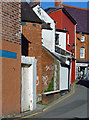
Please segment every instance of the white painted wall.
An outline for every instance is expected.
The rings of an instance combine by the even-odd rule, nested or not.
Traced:
[[[56,45],[63,49],[66,50],[66,33],[62,32],[56,32],[56,34],[59,34],[59,45]]]
[[[50,30],[42,29],[42,38],[43,46],[44,46],[48,49],[53,52],[55,51],[55,23],[53,19],[42,9],[39,5],[38,5],[34,7],[33,10],[41,20],[47,23],[50,23],[50,27],[54,30]],[[40,13],[39,14],[38,9],[40,9]],[[48,37],[47,38],[47,36],[48,36]],[[51,41],[51,42],[50,43],[50,41]]]
[[[68,68],[64,67],[63,68],[60,64],[60,87],[59,85],[60,90],[64,90],[68,89]]]
[[[33,57],[28,57],[22,56],[21,61],[22,64],[21,79],[22,77],[21,81],[22,79],[21,83],[22,87],[21,88],[21,112],[27,111],[28,110],[32,110],[36,109],[36,62],[37,62],[35,58]]]
[[[51,51],[53,51],[54,53],[55,49],[55,43],[52,35],[53,33],[53,31],[45,29],[43,29],[42,32],[42,36],[43,40],[42,38],[43,46],[44,46]]]

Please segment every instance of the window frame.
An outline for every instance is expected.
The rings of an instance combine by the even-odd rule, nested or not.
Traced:
[[[80,59],[85,59],[85,49],[86,48],[82,47],[80,49]]]
[[[61,35],[56,33],[55,36],[55,45],[59,45],[59,36]],[[57,44],[57,42],[58,42],[58,43]]]
[[[85,41],[85,36],[83,34],[81,37],[81,42],[84,43]]]
[[[70,37],[68,32],[67,37],[67,44],[70,45]]]

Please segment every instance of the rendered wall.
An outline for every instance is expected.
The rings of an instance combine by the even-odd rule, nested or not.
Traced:
[[[21,79],[21,61],[20,63],[21,55],[21,37],[20,26],[21,22],[20,19],[21,15],[20,6],[19,0],[17,1],[19,2],[10,2],[6,1],[4,2],[0,2],[0,115],[3,115],[16,113],[20,113],[20,99]]]
[[[54,51],[55,43],[54,39],[53,38],[53,31],[52,30],[42,29],[42,40],[43,46],[44,46],[51,51]]]
[[[43,39],[43,45],[45,45],[45,47],[47,47],[50,50],[54,52],[55,51],[55,23],[54,23],[54,20],[41,7],[39,7],[39,5],[37,5],[36,7],[33,8],[34,11],[41,20],[44,21],[45,23],[50,23],[50,27],[52,28],[51,32],[48,33],[49,30],[44,30],[42,29],[42,39]],[[49,45],[47,45],[47,43],[49,44],[49,41],[51,40],[50,46],[53,46],[50,48],[50,47],[48,47]],[[47,40],[47,35],[48,35],[48,40]],[[38,8],[40,12],[38,12]],[[50,35],[50,33],[52,34]],[[49,35],[50,35],[50,38]],[[46,34],[48,34],[46,35]],[[45,39],[46,39],[46,40]],[[47,40],[47,41],[46,41]],[[48,42],[47,42],[48,41]]]
[[[56,32],[56,34],[59,34],[59,45],[58,46],[63,49],[66,50],[66,33],[60,32]]]
[[[4,115],[16,113],[20,113],[20,99],[21,91],[20,93],[21,87],[21,46],[17,44],[5,41],[2,41],[2,50],[13,52],[17,54],[17,59],[9,58],[2,57],[2,115]]]

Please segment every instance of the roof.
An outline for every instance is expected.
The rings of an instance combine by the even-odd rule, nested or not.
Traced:
[[[66,61],[66,56],[64,57],[59,54],[55,52],[52,52],[49,50],[44,46],[41,47],[44,48],[55,60],[59,60],[62,65],[69,67],[69,65],[67,65],[65,61]]]
[[[64,7],[69,13],[74,19],[75,17],[75,19],[77,22],[77,32],[80,32],[89,33],[88,20],[89,22],[89,10],[87,9],[83,9],[76,7],[75,7],[64,5]]]
[[[68,13],[70,12],[66,12],[68,11],[64,8],[56,7],[51,7],[44,10],[49,14],[57,11],[62,10],[64,13],[71,21],[74,25],[77,24],[76,20]]]
[[[42,22],[42,29],[52,30],[52,27],[51,29],[50,24],[44,22],[43,24]]]
[[[25,22],[29,22],[42,23],[42,21],[40,19],[32,9],[27,2],[21,2],[21,21]]]
[[[45,12],[47,12],[48,14],[54,12],[58,10],[59,10],[63,9],[59,7],[49,7],[51,8],[47,8],[46,7]]]

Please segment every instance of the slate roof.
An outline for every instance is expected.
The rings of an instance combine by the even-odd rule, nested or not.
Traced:
[[[40,19],[35,13],[32,9],[27,2],[21,2],[21,21],[28,22],[42,23],[42,21]]]
[[[56,11],[62,10],[65,14],[71,21],[74,25],[77,23],[73,17],[69,14],[65,8],[55,7],[51,7],[44,10],[49,14]]]
[[[69,13],[77,22],[77,32],[80,32],[89,33],[89,22],[88,24],[89,20],[89,10],[81,9],[80,7],[80,9],[76,7],[77,8],[70,6],[65,6],[64,4],[64,7]]]

